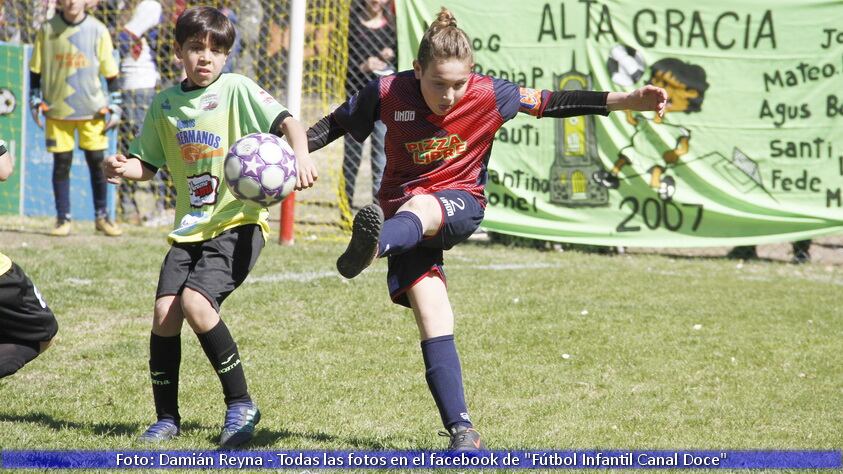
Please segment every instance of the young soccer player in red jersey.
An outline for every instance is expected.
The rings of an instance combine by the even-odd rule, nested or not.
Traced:
[[[354,278],[376,258],[388,258],[388,287],[393,302],[412,308],[419,329],[427,382],[450,437],[450,450],[485,450],[478,432],[473,428],[465,401],[460,363],[454,341],[454,316],[447,296],[442,252],[467,239],[484,219],[486,168],[496,130],[520,112],[539,117],[565,117],[592,114],[608,115],[611,111],[628,109],[664,113],[669,97],[663,89],[649,85],[630,92],[552,91],[528,89],[505,80],[473,73],[473,56],[469,38],[456,24],[454,16],[444,7],[422,38],[413,70],[375,79],[335,111],[315,124],[308,132],[309,150],[314,151],[348,132],[361,142],[372,132],[374,121],[381,120],[387,127],[385,146],[387,161],[378,197],[380,205],[365,206],[355,217],[351,241],[337,261],[338,271],[347,278]]]

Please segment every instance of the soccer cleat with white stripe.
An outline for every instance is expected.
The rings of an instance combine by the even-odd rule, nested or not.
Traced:
[[[231,448],[239,446],[249,441],[253,438],[255,427],[259,422],[261,417],[260,411],[252,401],[247,403],[234,403],[227,408],[223,428],[220,437],[220,446],[223,448]]]
[[[157,443],[171,440],[180,434],[180,428],[175,422],[169,419],[163,419],[155,422],[139,437],[139,441],[147,443]]]

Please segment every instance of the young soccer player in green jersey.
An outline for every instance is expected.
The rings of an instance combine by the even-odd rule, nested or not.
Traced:
[[[129,158],[119,154],[107,158],[103,168],[112,183],[120,179],[149,180],[161,165],[168,165],[177,191],[175,227],[168,237],[172,246],[164,260],[159,277],[150,345],[150,372],[157,419],[140,438],[146,441],[164,441],[179,435],[178,388],[182,323],[185,319],[195,333],[221,382],[227,408],[220,439],[221,447],[234,447],[250,441],[261,414],[249,394],[238,349],[226,325],[219,317],[220,306],[227,296],[243,282],[255,263],[268,235],[267,209],[237,200],[224,182],[224,158],[231,144],[240,137],[255,132],[267,132],[285,136],[296,154],[298,170],[297,189],[311,187],[318,175],[309,156],[304,128],[284,107],[251,80],[239,74],[220,74],[235,37],[234,27],[222,12],[212,7],[195,7],[187,10],[177,19],[175,53],[184,65],[187,77],[181,84],[163,91],[154,98],[145,119],[141,135],[131,145]]]

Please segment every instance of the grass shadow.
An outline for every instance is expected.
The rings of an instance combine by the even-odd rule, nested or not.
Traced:
[[[786,265],[791,263],[787,260],[777,259],[757,256],[752,258],[737,258],[726,255],[688,255],[676,253],[672,253],[668,251],[661,251],[659,252],[648,253],[648,255],[659,256],[672,260],[683,261],[705,260],[724,261],[731,261],[736,263],[774,263]]]
[[[0,227],[0,232],[21,234],[34,235],[47,236],[51,236],[50,230],[33,229],[25,228],[12,228]]]
[[[50,415],[38,412],[21,415],[5,414],[0,414],[0,422],[26,423],[37,424],[56,431],[71,429],[85,432],[89,432],[101,436],[111,436],[115,437],[130,436],[139,436],[148,426],[144,424],[130,423],[81,423],[73,421],[57,419]],[[182,424],[182,430],[207,429],[211,429],[209,427],[192,422]]]
[[[50,415],[38,412],[21,415],[5,414],[0,414],[0,422],[28,423],[37,424],[56,431],[70,429],[90,432],[104,436],[123,436],[140,433],[142,428],[139,424],[119,423],[82,423],[66,420],[57,419]]]

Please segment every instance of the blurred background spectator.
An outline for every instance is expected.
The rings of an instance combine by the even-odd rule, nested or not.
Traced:
[[[349,22],[348,47],[348,71],[346,81],[346,95],[350,97],[369,82],[380,75],[388,75],[395,72],[397,43],[394,17],[392,13],[392,1],[374,0],[353,0]],[[354,200],[356,179],[359,171],[363,152],[363,144],[346,134],[344,143],[343,172],[347,205],[350,210]],[[378,120],[370,137],[370,158],[372,178],[372,195],[374,200],[379,188],[385,163],[384,142],[386,126]]]

